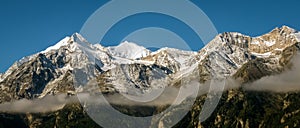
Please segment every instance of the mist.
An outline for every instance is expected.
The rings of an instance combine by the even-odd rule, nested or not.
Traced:
[[[264,77],[252,83],[244,85],[243,88],[247,90],[256,91],[269,91],[278,93],[295,92],[300,91],[300,55],[296,55],[292,60],[292,68],[287,70],[280,74],[271,76]]]
[[[194,89],[195,86],[199,88],[200,82],[191,81],[188,85],[180,88],[172,87],[165,87],[163,93],[156,98],[152,101],[148,102],[137,102],[133,100],[128,99],[121,94],[117,93],[117,94],[104,95],[105,99],[101,99],[99,93],[89,93],[85,92],[76,94],[78,95],[71,96],[65,95],[67,94],[49,95],[45,96],[44,98],[31,100],[25,99],[18,100],[0,104],[0,112],[26,113],[43,113],[56,111],[62,109],[66,104],[77,103],[81,103],[78,101],[82,101],[82,103],[102,105],[106,105],[109,103],[115,105],[138,106],[148,106],[153,107],[158,106],[175,104],[179,104],[187,98],[191,96],[196,97],[197,95],[197,90]]]
[[[164,88],[164,92],[158,97],[152,101],[148,102],[138,102],[128,99],[121,94],[105,95],[105,101],[101,101],[97,95],[92,95],[88,93],[77,94],[81,97],[79,99],[85,101],[92,103],[96,103],[100,104],[108,102],[112,104],[121,105],[154,106],[169,105],[174,104],[176,105],[182,103],[186,98],[191,97],[199,96],[207,94],[212,85],[211,81],[201,84],[196,80],[191,80],[191,81],[183,85],[179,88],[170,86]],[[293,67],[280,74],[271,76],[264,77],[252,83],[242,85],[242,88],[249,91],[265,91],[279,93],[295,92],[300,91],[300,54],[299,56],[294,57],[292,61]],[[62,109],[66,104],[75,103],[79,103],[79,101],[77,95],[73,96],[68,96],[65,94],[61,94],[53,96],[45,96],[44,98],[31,100],[24,99],[1,104],[0,105],[0,112],[30,113],[40,113],[51,112]],[[240,88],[241,84],[237,81],[231,78],[225,79],[225,86],[221,85],[214,85],[215,89],[216,88],[220,87],[219,91],[227,91],[225,90]]]
[[[74,102],[77,100],[76,97],[71,96],[71,97],[64,94],[60,94],[58,95],[52,96],[48,95],[41,99],[37,99],[31,100],[23,99],[6,103],[0,104],[0,111],[2,112],[6,112],[25,113],[43,113],[47,112],[54,111],[61,109],[65,106],[65,104]]]

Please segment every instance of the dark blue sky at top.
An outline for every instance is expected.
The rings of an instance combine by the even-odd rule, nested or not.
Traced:
[[[108,1],[104,0],[25,0],[0,0],[0,36],[1,40],[0,47],[0,72],[4,72],[16,61],[26,56],[39,52],[52,45],[64,37],[80,31],[82,26],[91,14]],[[296,0],[286,0],[282,1],[270,0],[225,0],[192,0],[196,5],[202,9],[214,24],[219,33],[226,32],[240,32],[247,35],[253,36],[257,36],[268,32],[274,28],[279,27],[283,25],[287,25],[300,31],[300,20],[299,7],[300,1]],[[131,28],[124,26],[123,31],[119,31],[122,36],[126,35]],[[196,50],[200,49],[203,46],[192,42],[190,46]],[[114,45],[119,42],[108,42]]]

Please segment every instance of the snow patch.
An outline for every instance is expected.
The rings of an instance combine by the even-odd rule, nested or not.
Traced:
[[[295,34],[297,41],[298,42],[300,42],[300,32],[296,33]]]
[[[260,44],[260,42],[255,40],[256,41],[252,41],[251,44],[258,45]]]
[[[4,73],[0,73],[0,82],[4,80],[2,78],[3,74]]]
[[[275,45],[277,43],[274,41],[264,41],[264,44],[268,47]],[[260,45],[260,42],[257,40],[255,40],[251,42],[251,44],[256,45]]]
[[[275,45],[276,43],[277,42],[273,41],[268,42],[270,41],[265,41],[266,46],[270,47],[271,46]]]
[[[271,56],[272,52],[260,53],[251,52],[251,54],[260,58],[263,58]]]
[[[24,63],[28,62],[32,59],[36,57],[38,54],[34,54],[34,55],[24,57],[18,61],[16,62],[17,66],[20,66]]]
[[[197,68],[198,68],[198,63],[193,64],[192,66],[188,67],[186,67],[182,70],[174,75],[174,78],[177,79],[186,77]]]
[[[100,44],[96,43],[98,44],[94,44],[93,46],[98,49],[103,50],[105,51],[105,47],[104,47]]]
[[[157,51],[156,51],[150,54],[153,56],[157,54],[168,54],[168,60],[172,61],[173,60],[174,60],[180,64],[180,70],[185,69],[187,67],[188,67],[187,61],[196,56],[197,54],[197,52],[190,51],[186,51],[172,48],[164,47],[166,48],[162,48]],[[175,63],[174,61],[173,63]]]
[[[114,62],[118,64],[137,64],[138,63],[139,64],[150,65],[154,64],[154,61],[140,60],[135,60],[119,57],[115,56],[114,58]]]
[[[281,48],[276,48],[273,50],[278,51],[283,51],[285,49]]]

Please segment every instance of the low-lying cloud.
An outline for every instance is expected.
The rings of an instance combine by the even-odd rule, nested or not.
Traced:
[[[41,99],[37,99],[31,100],[24,99],[6,103],[0,104],[0,111],[2,112],[6,112],[25,113],[38,113],[43,112],[41,113],[58,110],[64,107],[64,105],[68,103],[74,102],[76,101],[76,97],[71,97],[64,94],[58,94],[60,95],[51,96],[47,96]]]
[[[264,77],[250,84],[247,84],[243,86],[246,90],[259,91],[268,91],[280,93],[293,92],[300,91],[300,55],[298,55],[292,59],[292,68],[280,74],[271,76]]]
[[[195,86],[199,87],[198,93],[197,91],[198,96],[207,94],[211,86],[211,82],[209,81],[203,84],[201,84],[195,80],[191,80],[187,85],[183,85],[181,89],[174,87],[166,87],[163,94],[158,98],[153,101],[145,103],[140,103],[129,100],[119,94],[115,95],[109,95],[105,97],[109,102],[113,104],[124,105],[146,105],[153,106],[168,105],[173,104],[176,98],[180,99],[175,104],[179,104],[188,97],[194,96],[195,90]],[[272,92],[279,93],[293,92],[300,91],[300,54],[292,60],[293,65],[291,69],[284,72],[278,75],[264,77],[252,83],[246,84],[242,86],[245,90],[258,91],[268,91]],[[53,96],[47,96],[41,99],[30,100],[24,99],[7,103],[0,104],[0,112],[30,113],[41,113],[50,112],[62,109],[66,104],[73,103],[79,103],[78,96],[68,96],[64,94],[60,94]],[[241,84],[235,80],[230,78],[225,80],[225,87],[221,90],[225,91],[229,89],[233,89],[241,87]],[[80,95],[82,99],[88,99],[90,102],[101,103],[98,96],[93,96],[89,94],[84,93]],[[222,87],[222,85],[216,85],[213,87]],[[180,91],[181,96],[178,96]]]
[[[88,104],[106,105],[107,101],[112,104],[116,105],[137,106],[149,106],[151,107],[165,105],[178,104],[182,102],[185,98],[189,97],[194,94],[194,98],[197,96],[197,92],[193,88],[200,85],[200,83],[192,81],[188,86],[182,87],[179,92],[179,88],[173,87],[166,87],[163,92],[159,97],[152,101],[143,103],[144,102],[137,102],[127,99],[121,94],[105,95],[105,102],[100,98],[99,93],[79,93],[78,95],[70,96],[64,94],[60,94],[52,96],[49,95],[44,97],[45,98],[30,100],[26,99],[18,100],[6,103],[0,104],[0,112],[26,113],[43,113],[50,112],[62,109],[66,104],[75,103],[81,103],[78,101],[82,101]],[[177,102],[174,101],[178,98]]]

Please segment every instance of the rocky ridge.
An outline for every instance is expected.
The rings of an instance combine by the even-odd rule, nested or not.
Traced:
[[[253,82],[267,76],[279,74],[290,69],[291,65],[291,60],[299,53],[300,33],[294,29],[284,26],[283,27],[274,29],[270,33],[257,37],[246,36],[240,33],[230,32],[220,34],[202,49],[198,52],[181,51],[176,49],[166,48],[161,49],[155,52],[151,52],[139,46],[142,52],[138,57],[132,57],[132,54],[124,51],[117,53],[116,49],[104,47],[98,44],[94,45],[90,44],[81,36],[77,33],[64,39],[56,45],[34,55],[24,58],[17,62],[5,73],[0,76],[0,89],[2,92],[0,95],[0,102],[8,102],[13,100],[42,98],[47,95],[53,95],[61,93],[79,93],[80,89],[73,86],[73,74],[74,69],[84,66],[91,66],[96,68],[94,74],[98,75],[99,86],[108,93],[128,92],[130,90],[140,91],[143,93],[150,89],[159,87],[158,81],[168,83],[168,86],[175,86],[178,81],[195,79],[203,83],[215,78],[234,78],[244,84]],[[279,126],[286,126],[295,127],[299,126],[299,122],[296,121],[299,117],[297,105],[297,98],[300,94],[296,92],[280,94],[268,92],[258,92],[246,91],[241,88],[225,91],[217,109],[207,121],[201,123],[197,120],[204,100],[206,96],[199,96],[190,113],[176,126],[205,127],[266,127],[276,123]],[[229,108],[231,105],[236,107]],[[237,113],[233,111],[242,112]]]

